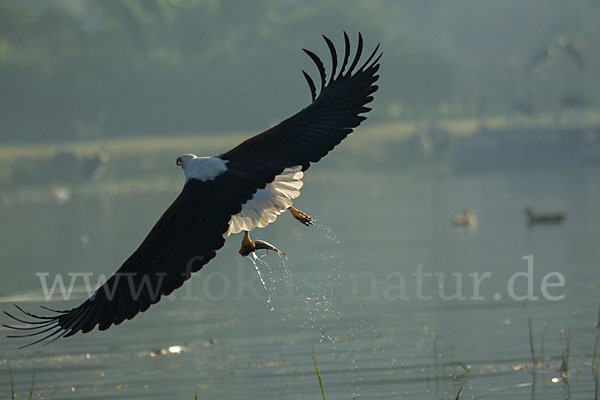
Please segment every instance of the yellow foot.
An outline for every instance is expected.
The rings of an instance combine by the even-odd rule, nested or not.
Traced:
[[[296,220],[300,222],[306,226],[309,226],[313,224],[312,218],[307,214],[302,211],[297,209],[293,207],[289,207],[288,209]]]
[[[250,239],[248,231],[244,231],[244,235],[239,252],[239,253],[242,257],[247,256],[253,252],[256,251],[256,246],[254,242]]]

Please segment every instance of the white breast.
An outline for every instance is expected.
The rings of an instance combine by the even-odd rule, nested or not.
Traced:
[[[194,179],[202,181],[214,180],[219,175],[228,170],[227,169],[226,165],[228,161],[217,157],[197,157],[190,160],[186,161],[184,170],[186,182],[190,179]]]
[[[292,200],[299,196],[302,185],[303,173],[300,166],[296,166],[291,168],[287,168],[263,189],[259,189],[250,200],[243,204],[242,210],[231,218],[229,228],[227,235],[238,233],[242,231],[250,231],[256,228],[262,228],[275,221],[279,215],[292,205]]]

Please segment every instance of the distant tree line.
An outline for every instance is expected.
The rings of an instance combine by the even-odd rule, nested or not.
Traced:
[[[507,98],[528,98],[532,96],[516,78],[507,80],[501,73],[516,75],[510,66],[499,68],[492,59],[472,69],[482,54],[466,53],[458,57],[451,46],[468,47],[464,42],[436,48],[437,42],[444,38],[437,23],[466,5],[459,1],[455,10],[431,13],[421,2],[382,0],[360,1],[272,0],[47,0],[0,0],[0,139],[12,141],[60,140],[141,134],[145,135],[190,132],[260,129],[284,118],[308,102],[310,96],[300,73],[302,68],[314,73],[313,67],[299,50],[304,47],[314,49],[329,63],[329,56],[319,34],[327,34],[341,47],[344,28],[355,41],[357,32],[362,31],[369,47],[382,41],[384,56],[381,85],[373,118],[416,118],[446,110],[465,114],[481,108],[481,99],[489,97],[488,108],[506,109]],[[426,38],[422,26],[411,25],[410,18],[421,13],[429,16],[435,36]],[[503,59],[511,54],[504,49]],[[476,36],[469,43],[479,43]],[[490,38],[502,44],[501,38]]]

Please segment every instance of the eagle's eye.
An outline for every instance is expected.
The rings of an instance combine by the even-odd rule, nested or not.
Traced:
[[[179,166],[181,166],[182,165],[182,161],[181,157],[177,157],[176,161],[176,165]]]

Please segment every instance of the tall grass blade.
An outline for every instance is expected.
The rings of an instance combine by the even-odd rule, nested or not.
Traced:
[[[532,368],[536,368],[537,364],[537,362],[535,354],[534,341],[532,327],[532,320],[529,316],[528,321],[529,336],[530,348],[532,364]]]
[[[33,394],[35,385],[35,381],[36,371],[34,366],[33,371],[33,373],[32,382],[28,398],[28,400],[32,400],[33,398]]]
[[[8,365],[8,369],[10,381],[11,391],[11,399],[14,400],[15,400],[16,396],[15,395],[14,384],[11,367],[10,366],[10,362]]]
[[[595,395],[594,400],[600,400],[600,375],[598,369],[598,362],[597,358],[598,354],[598,349],[600,342],[600,307],[598,313],[596,324],[594,328],[595,335],[594,348],[592,359],[592,371],[595,383]]]
[[[547,333],[550,326],[550,322],[546,322],[540,336],[540,353],[541,361],[540,359],[542,373],[544,371],[545,363],[545,358],[546,360],[545,353],[544,342],[546,333]]]
[[[463,387],[461,386],[455,398],[455,400],[460,400],[460,398]]]
[[[314,346],[312,349],[312,356],[313,362],[318,379],[320,387],[321,392],[322,394],[323,400],[327,400],[326,399],[323,386],[322,381],[320,374],[315,356],[314,350]]]

